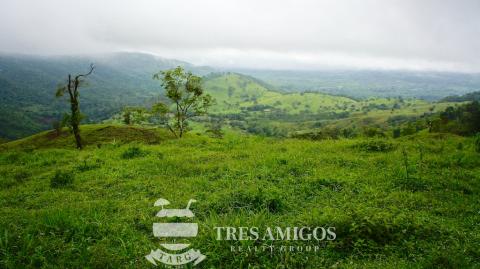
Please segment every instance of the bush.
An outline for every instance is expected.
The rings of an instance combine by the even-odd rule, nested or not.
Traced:
[[[14,179],[18,182],[23,182],[27,180],[31,175],[29,172],[23,171],[19,171],[14,174]]]
[[[476,152],[480,153],[480,133],[477,133],[474,139],[474,143],[475,149]]]
[[[385,133],[384,135],[383,131],[378,128],[372,127],[365,127],[363,130],[363,135],[366,137],[385,137]]]
[[[103,161],[99,159],[95,159],[93,163],[89,162],[87,162],[87,159],[84,159],[82,163],[76,167],[77,170],[81,172],[83,172],[95,169],[100,168]]]
[[[395,149],[395,145],[392,143],[387,141],[381,140],[369,140],[355,145],[355,147],[367,152],[387,152]]]
[[[271,213],[279,213],[285,205],[280,192],[274,186],[269,188],[250,188],[227,192],[219,196],[214,203],[209,206],[218,212],[224,213],[233,210],[241,209],[255,212],[259,212],[265,210]]]
[[[57,170],[54,176],[54,177],[51,178],[50,182],[50,186],[53,188],[58,188],[67,187],[73,185],[74,179],[74,174],[71,172]]]
[[[52,122],[52,128],[53,126],[55,136],[60,136],[62,132],[62,128],[64,127],[64,123],[63,121],[59,121],[57,120]]]
[[[393,138],[397,138],[401,136],[401,130],[399,128],[395,128],[394,130],[393,128]]]
[[[121,158],[124,159],[130,159],[143,156],[145,155],[145,152],[142,150],[137,146],[131,146],[121,154]]]

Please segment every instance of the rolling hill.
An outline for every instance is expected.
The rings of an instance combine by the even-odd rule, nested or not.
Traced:
[[[153,73],[180,65],[193,72],[204,77],[206,91],[216,99],[216,104],[211,110],[213,115],[227,120],[230,125],[250,132],[271,135],[286,135],[292,132],[316,128],[328,121],[351,118],[365,118],[367,114],[386,115],[375,118],[385,120],[389,110],[395,110],[397,117],[406,108],[409,114],[422,114],[430,108],[430,103],[415,97],[434,92],[439,96],[449,89],[449,94],[467,91],[476,85],[475,75],[428,74],[418,75],[389,72],[351,72],[309,73],[257,72],[253,73],[267,79],[268,83],[254,77],[239,73],[212,73],[213,68],[194,66],[185,62],[157,57],[149,54],[133,53],[116,53],[112,54],[87,56],[62,56],[50,57],[15,55],[0,55],[0,137],[11,140],[51,128],[54,121],[59,120],[68,109],[66,100],[54,98],[55,87],[64,80],[68,73],[83,73],[92,61],[96,66],[96,70],[88,80],[89,84],[81,91],[81,111],[87,116],[84,123],[97,123],[110,118],[118,113],[124,106],[140,106],[149,107],[163,92],[158,81],[154,81],[151,77]],[[338,88],[330,88],[322,93],[316,88],[309,87],[314,84],[320,87],[336,84]],[[356,98],[333,94],[344,93],[345,88],[354,96],[373,95],[366,98]],[[371,92],[380,90],[395,93],[395,96],[377,97],[384,94]],[[297,82],[288,87],[283,84],[291,79]],[[440,83],[446,83],[436,91],[432,90]],[[396,95],[414,96],[402,98]],[[439,78],[438,83],[429,83]],[[372,81],[378,82],[375,86]]]
[[[457,105],[455,102],[430,102],[415,98],[387,97],[373,97],[362,99],[355,99],[347,97],[326,94],[318,92],[306,92],[300,93],[279,91],[272,86],[255,78],[242,74],[229,72],[211,74],[205,77],[205,90],[217,100],[216,104],[211,110],[211,115],[224,120],[226,124],[243,130],[250,133],[260,134],[270,136],[288,136],[299,132],[312,131],[323,128],[346,129],[355,129],[360,132],[364,127],[373,127],[386,130],[399,123],[417,120],[424,116],[441,111],[447,107]]]
[[[152,74],[158,71],[178,66],[182,66],[198,74],[203,75],[211,71],[209,67],[199,67],[180,61],[162,58],[147,54],[135,53],[116,53],[112,54],[87,56],[55,56],[50,57],[19,55],[0,55],[0,137],[9,138],[18,138],[50,128],[53,121],[60,119],[67,108],[66,100],[57,100],[54,96],[55,90],[58,84],[64,81],[69,73],[75,74],[84,72],[92,62],[96,65],[96,70],[88,80],[89,84],[81,90],[81,101],[82,111],[87,115],[86,122],[96,122],[108,118],[126,105],[145,105],[162,92],[159,83],[151,78]]]

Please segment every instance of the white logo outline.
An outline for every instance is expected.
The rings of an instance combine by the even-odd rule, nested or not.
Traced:
[[[151,263],[157,266],[156,261],[169,265],[183,265],[192,262],[195,266],[207,257],[198,251],[200,250],[190,249],[182,253],[170,253],[186,249],[190,246],[190,244],[173,242],[174,243],[161,243],[161,245],[166,251],[160,249],[152,250],[149,254],[144,257]],[[193,222],[181,223],[153,223],[153,233],[155,237],[162,238],[189,238],[196,237],[198,233],[198,224]],[[154,203],[154,206],[161,206],[162,208],[156,215],[156,217],[164,218],[179,217],[193,218],[194,214],[190,209],[191,204],[197,202],[195,199],[189,199],[186,209],[167,209],[163,207],[171,204],[168,200],[161,198]]]

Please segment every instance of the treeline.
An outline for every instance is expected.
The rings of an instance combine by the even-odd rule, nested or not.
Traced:
[[[471,136],[480,133],[480,103],[476,101],[462,105],[453,107],[453,106],[448,107],[443,111],[437,114],[427,113],[420,117],[413,117],[401,116],[401,118],[393,118],[387,121],[390,125],[383,128],[377,126],[371,125],[360,128],[348,127],[349,128],[326,127],[310,132],[300,132],[289,135],[294,138],[318,140],[325,139],[353,138],[358,137],[391,137],[396,138],[414,134],[424,130],[437,133],[451,133],[464,136]]]
[[[456,102],[475,101],[480,101],[480,91],[475,91],[477,92],[474,92],[459,96],[460,95],[455,95],[446,97],[441,100],[441,102]]]
[[[454,133],[460,135],[468,136],[473,135],[480,132],[480,103],[477,101],[475,101],[470,103],[456,107],[449,107],[444,111],[439,114],[438,118],[431,121],[430,131],[435,132],[445,132]]]

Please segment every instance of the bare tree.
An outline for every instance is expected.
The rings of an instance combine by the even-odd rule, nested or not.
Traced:
[[[75,139],[77,148],[80,149],[83,147],[80,132],[79,126],[82,119],[82,115],[80,111],[79,102],[79,89],[83,82],[86,77],[93,73],[94,69],[94,65],[91,63],[89,72],[73,76],[69,73],[67,83],[58,87],[56,93],[56,97],[61,97],[68,91],[71,110],[71,114],[68,117],[68,121],[73,132]]]

